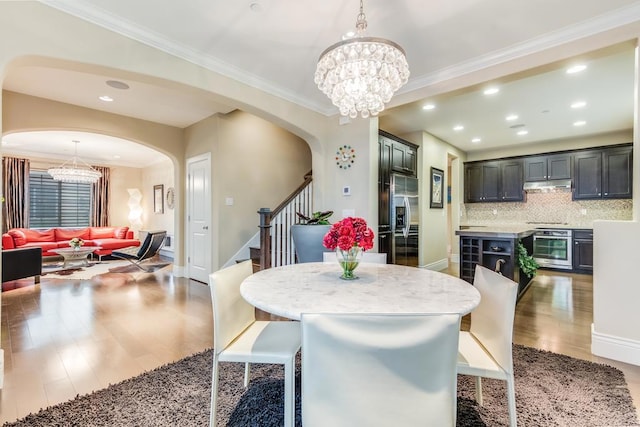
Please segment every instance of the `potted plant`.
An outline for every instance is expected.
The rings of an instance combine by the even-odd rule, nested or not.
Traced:
[[[323,242],[324,235],[329,231],[331,225],[328,219],[333,213],[333,211],[318,211],[313,213],[310,217],[298,212],[299,223],[291,226],[291,232],[298,262],[300,263],[313,262],[322,262],[324,249]]]
[[[529,278],[531,278],[535,276],[539,267],[539,265],[532,256],[528,254],[527,250],[524,245],[520,242],[518,242],[517,247],[517,259],[518,265],[522,272]]]

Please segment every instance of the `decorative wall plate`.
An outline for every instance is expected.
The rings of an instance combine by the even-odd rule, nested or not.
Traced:
[[[173,209],[175,204],[175,192],[173,187],[171,187],[167,189],[166,196],[166,202],[167,206],[169,209]]]
[[[337,166],[342,169],[346,169],[350,168],[355,161],[355,150],[349,145],[344,145],[339,147],[336,153],[336,158],[335,156]]]

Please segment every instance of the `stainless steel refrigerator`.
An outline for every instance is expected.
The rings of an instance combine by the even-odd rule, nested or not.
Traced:
[[[418,266],[419,223],[418,182],[417,178],[396,174],[392,174],[391,179],[390,197],[391,203],[391,223],[393,239],[392,242],[391,255],[392,263],[395,264],[411,266]]]

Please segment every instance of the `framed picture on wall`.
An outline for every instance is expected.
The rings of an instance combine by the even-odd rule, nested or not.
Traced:
[[[443,208],[443,200],[444,180],[444,174],[442,170],[432,167],[431,166],[431,170],[430,195],[430,208]]]
[[[153,189],[154,191],[154,213],[159,214],[164,214],[164,187],[161,183],[160,185],[154,185]]]

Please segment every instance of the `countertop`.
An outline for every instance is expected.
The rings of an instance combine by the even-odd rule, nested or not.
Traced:
[[[533,234],[536,229],[585,229],[587,230],[592,227],[582,226],[577,226],[566,224],[551,224],[538,223],[534,224],[501,224],[491,225],[461,224],[460,229],[456,231],[456,235],[471,236],[480,236],[502,238],[523,238]]]

